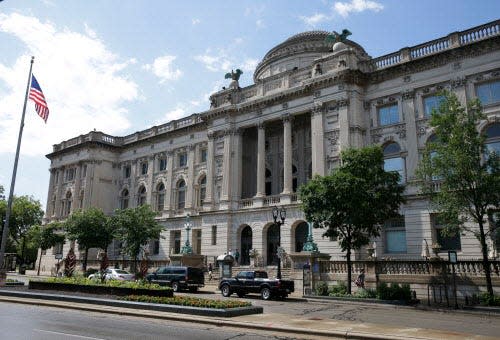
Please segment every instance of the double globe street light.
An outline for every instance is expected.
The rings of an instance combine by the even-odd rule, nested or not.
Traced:
[[[281,247],[281,227],[285,222],[286,214],[286,210],[283,206],[279,209],[277,206],[274,206],[272,210],[272,215],[274,223],[278,228],[278,236],[277,255],[278,259],[277,276],[278,279],[281,279],[281,259],[284,253],[284,249],[282,248]],[[280,220],[277,220],[279,216]]]

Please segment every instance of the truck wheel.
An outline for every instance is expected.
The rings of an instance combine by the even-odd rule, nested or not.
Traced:
[[[262,288],[261,292],[261,296],[263,300],[269,300],[271,297],[271,290],[269,288],[265,287],[263,288]]]
[[[221,292],[224,297],[228,297],[232,294],[231,293],[229,285],[226,284],[221,287]]]
[[[172,282],[172,288],[174,292],[179,292],[180,290],[179,283],[177,282]]]

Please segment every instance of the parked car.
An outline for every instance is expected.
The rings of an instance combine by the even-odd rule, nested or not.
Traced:
[[[107,268],[103,273],[99,272],[89,275],[88,279],[100,279],[104,274],[105,280],[114,280],[131,281],[135,280],[135,275],[124,270],[120,269],[112,268]]]
[[[221,278],[219,288],[224,297],[229,297],[232,293],[236,293],[238,297],[242,297],[249,293],[257,293],[261,295],[262,299],[267,300],[271,299],[272,297],[285,298],[294,291],[294,281],[290,280],[276,279],[269,279],[266,271],[241,271],[233,278]]]
[[[159,268],[153,273],[147,275],[146,278],[149,282],[169,286],[176,292],[187,289],[192,292],[196,292],[199,288],[204,286],[204,274],[202,269],[198,268],[182,266],[167,266]]]

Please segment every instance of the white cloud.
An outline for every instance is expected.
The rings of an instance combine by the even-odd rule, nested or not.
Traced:
[[[176,57],[177,56],[173,56],[168,55],[159,57],[154,60],[153,64],[148,64],[143,66],[144,69],[152,71],[155,75],[161,79],[159,83],[163,83],[169,80],[174,80],[179,79],[182,75],[182,71],[178,69],[174,69],[172,64]]]
[[[266,26],[263,20],[262,19],[258,19],[257,21],[256,19],[256,27],[259,29],[265,28]]]
[[[351,2],[336,2],[333,7],[335,11],[343,17],[347,17],[351,12],[355,13],[364,11],[369,10],[377,12],[383,9],[384,7],[383,5],[374,1],[366,0],[351,0]]]
[[[209,49],[208,49],[204,55],[194,56],[194,59],[202,63],[209,71],[216,72],[228,72],[232,69],[240,68],[245,73],[253,73],[259,61],[258,59],[248,58],[244,59],[241,61],[236,60],[236,58],[229,56],[227,51],[223,49],[219,49],[215,52]]]
[[[200,19],[194,18],[192,20],[192,25],[196,25],[200,23],[201,22]]]
[[[156,122],[156,125],[159,125],[164,124],[173,120],[176,120],[184,117],[188,115],[188,112],[186,108],[182,105],[178,105],[176,108],[165,113],[161,119]]]
[[[314,27],[318,24],[322,22],[327,21],[331,18],[330,17],[324,14],[320,13],[317,13],[313,15],[308,17],[306,16],[300,16],[300,18],[305,24],[309,26]]]
[[[48,22],[43,23],[34,17],[17,14],[0,14],[0,34],[12,36],[25,45],[25,50],[11,66],[0,62],[0,92],[0,149],[0,153],[12,153],[15,148],[31,54],[36,57],[32,70],[43,89],[50,111],[47,124],[35,113],[33,101],[28,101],[22,147],[23,155],[42,155],[52,151],[52,145],[87,132],[95,128],[110,134],[119,134],[131,125],[127,117],[127,103],[138,99],[137,84],[120,73],[134,61],[122,61],[106,47],[104,43],[91,34],[92,30],[87,27],[85,33],[74,32],[66,28],[59,28]]]

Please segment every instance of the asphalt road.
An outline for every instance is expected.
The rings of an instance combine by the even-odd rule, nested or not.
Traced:
[[[0,306],[0,338],[12,340],[31,339],[29,340],[89,339],[93,340],[110,339],[122,340],[135,339],[145,340],[150,339],[173,339],[177,340],[198,339],[210,340],[215,339],[255,340],[276,339],[286,339],[281,337],[270,334],[257,334],[257,331],[236,329],[219,328],[211,326],[188,323],[122,316],[71,310],[64,310],[55,308],[6,303],[2,302]]]

